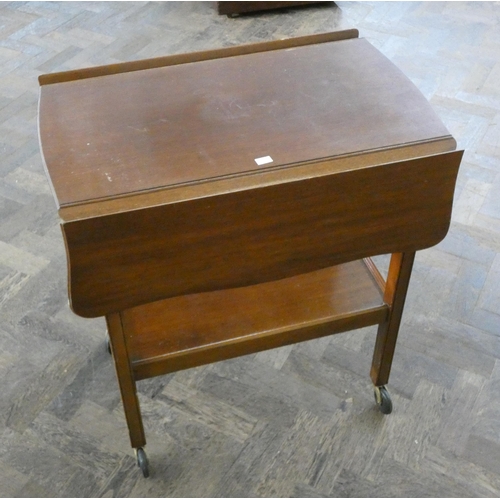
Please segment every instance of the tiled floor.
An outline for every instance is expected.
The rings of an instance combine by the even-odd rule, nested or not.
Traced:
[[[496,2],[350,2],[230,18],[217,15],[213,2],[4,2],[0,4],[0,396],[0,496],[191,496],[447,496],[500,496],[500,4]],[[153,379],[139,384],[152,472],[150,480],[142,479],[131,451],[112,365],[104,346],[105,328],[103,320],[85,320],[72,314],[67,306],[65,253],[56,210],[42,166],[37,135],[38,77],[41,73],[353,27],[398,65],[428,98],[465,153],[458,180],[450,234],[440,245],[418,254],[390,383],[396,410],[386,418],[374,408],[368,374],[375,329],[367,329]]]

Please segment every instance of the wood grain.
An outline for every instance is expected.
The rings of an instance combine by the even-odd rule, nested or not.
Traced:
[[[247,1],[243,2],[225,1],[217,2],[217,10],[219,14],[224,14],[228,15],[273,9],[277,9],[301,6],[305,6],[317,3],[328,3],[326,2],[296,1],[279,2],[265,1],[259,1],[255,2]]]
[[[251,44],[244,46],[222,48],[197,52],[192,52],[167,56],[144,60],[127,62],[113,65],[108,65],[65,72],[40,75],[39,80],[40,85],[45,85],[101,76],[105,76],[134,71],[138,71],[193,62],[211,60],[243,54],[249,54],[302,46],[314,43],[321,43],[358,37],[358,30],[352,28],[328,33],[311,35]]]
[[[500,497],[500,471],[498,467],[499,373],[498,256],[500,251],[499,150],[498,6],[490,2],[338,2],[338,8],[293,9],[229,19],[218,14],[210,2],[9,2],[0,4],[1,29],[0,124],[0,241],[21,252],[0,262],[0,374],[3,380],[0,401],[0,493],[7,497],[236,497],[271,496],[328,497]],[[319,33],[353,26],[396,64],[428,99],[465,154],[459,172],[450,232],[437,247],[417,253],[389,385],[396,408],[388,418],[375,410],[369,371],[376,331],[373,327],[187,370],[137,383],[146,430],[153,475],[146,481],[141,478],[131,451],[113,365],[105,348],[106,327],[103,319],[83,319],[72,313],[67,304],[65,249],[53,200],[43,187],[45,180],[36,129],[39,74],[49,71],[65,72],[81,68]],[[419,462],[407,460],[415,443],[406,437],[429,432],[426,444],[419,449]],[[68,219],[87,217],[95,207],[85,206],[66,212]],[[174,189],[156,194],[156,204],[171,202],[179,193]],[[124,205],[120,200],[110,200],[101,214],[118,213]],[[409,446],[407,453],[383,453],[392,441]],[[192,196],[205,196],[208,187],[190,186]],[[291,457],[291,475],[280,455]],[[381,164],[398,158],[372,160],[367,163]],[[13,420],[5,421],[14,405]],[[303,427],[316,416],[316,425]],[[228,190],[235,180],[223,181]],[[294,438],[303,447],[293,449]]]
[[[167,204],[63,223],[70,273],[69,291],[73,310],[82,316],[105,315],[132,448],[142,452],[146,439],[134,381],[379,323],[371,374],[376,387],[388,382],[415,251],[438,243],[448,231],[456,176],[463,152],[443,152],[439,154],[318,176],[307,170],[306,177],[292,182],[286,176],[278,183]],[[216,177],[252,175],[262,164],[299,165],[332,158],[425,143],[449,143],[450,136],[421,95],[394,66],[362,40],[338,40],[329,44],[317,44],[246,54],[243,47],[239,56],[130,72],[43,86],[40,102],[40,136],[48,174],[60,206],[84,204],[118,196],[125,200],[129,194],[193,183],[202,184]],[[251,167],[245,167],[245,146],[263,142],[262,131],[274,156],[257,157]],[[386,281],[370,259],[339,267],[343,263],[387,252],[393,253]],[[278,106],[270,125],[263,131],[262,99]],[[126,133],[117,133],[116,124],[144,135],[137,146]],[[203,92],[217,104],[213,111],[196,103]],[[140,167],[133,168],[113,151],[123,151]],[[130,123],[137,116],[145,116],[147,126],[138,128]],[[152,120],[151,111],[166,106],[164,118]],[[105,166],[103,187],[99,157],[120,168]],[[182,141],[188,132],[199,157],[190,156],[192,145]],[[133,96],[130,101],[111,102],[115,94]],[[329,118],[333,111],[340,123],[353,125],[340,129]],[[190,81],[205,81],[203,89],[190,89]],[[242,98],[246,100],[235,113],[229,107]],[[307,80],[307,93],[294,84]],[[227,128],[246,141],[232,140]],[[420,230],[408,233],[407,227],[419,223]],[[83,124],[83,129],[69,131],[72,123]],[[220,102],[233,94],[228,108]],[[162,155],[169,157],[168,169],[163,166]],[[283,123],[296,125],[298,129],[284,129]],[[265,75],[270,83],[264,88],[260,82]],[[88,95],[80,111],[74,107]],[[201,312],[201,323],[190,319]],[[224,161],[212,161],[222,151]],[[242,303],[239,315],[230,315]],[[314,134],[299,133],[312,127]],[[369,81],[372,92],[363,92]],[[83,119],[67,121],[75,114]],[[318,274],[303,274],[327,268]],[[130,264],[139,261],[140,270]]]
[[[127,333],[127,343],[135,376],[139,379],[233,357],[247,353],[277,347],[372,324],[383,322],[388,314],[388,309],[382,300],[382,296],[363,262],[360,261],[276,282],[268,283],[245,288],[180,297],[126,310],[121,313],[124,329]]]
[[[308,272],[364,257],[395,251],[413,251],[438,243],[446,234],[451,214],[451,203],[461,152],[457,152],[323,177],[217,196],[126,213],[66,223],[63,230],[69,255],[70,298],[73,311],[83,316],[97,316],[173,296],[255,284],[258,280],[270,281]]]
[[[59,207],[81,205],[115,197],[125,198],[129,195],[234,176],[242,176],[301,163],[400,147],[450,138],[449,134],[423,96],[403,74],[366,40],[354,38],[314,44],[314,37],[308,45],[208,60],[191,64],[187,63],[42,86],[40,98],[40,135],[43,154]],[[272,162],[258,166],[256,159],[269,156]]]

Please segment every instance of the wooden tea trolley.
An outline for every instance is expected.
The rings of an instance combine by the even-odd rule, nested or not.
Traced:
[[[39,130],[44,160],[58,206],[68,259],[69,295],[72,311],[83,317],[105,316],[131,442],[145,477],[148,473],[144,431],[136,391],[136,380],[370,325],[379,325],[371,370],[377,403],[385,414],[392,410],[387,384],[415,251],[437,244],[448,232],[456,177],[462,152],[417,88],[388,60],[354,30],[331,33],[40,76]],[[387,279],[383,278],[369,257],[392,253]]]

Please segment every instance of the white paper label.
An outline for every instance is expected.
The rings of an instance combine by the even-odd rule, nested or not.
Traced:
[[[273,162],[273,160],[270,156],[266,156],[264,157],[256,158],[255,161],[257,164],[258,165],[262,165]]]

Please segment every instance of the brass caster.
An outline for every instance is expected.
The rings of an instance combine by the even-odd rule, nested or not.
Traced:
[[[380,387],[374,386],[374,394],[376,403],[379,407],[380,411],[384,414],[390,414],[393,408],[392,403],[391,397],[386,387],[381,385]]]

